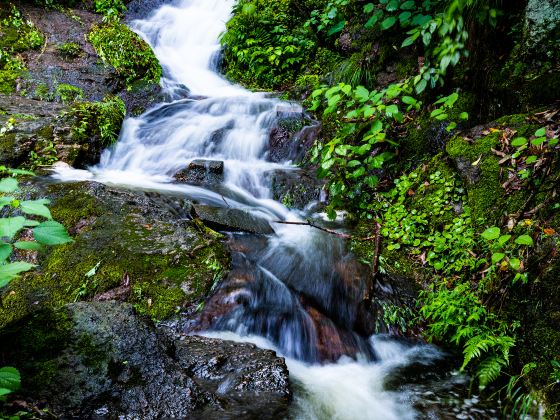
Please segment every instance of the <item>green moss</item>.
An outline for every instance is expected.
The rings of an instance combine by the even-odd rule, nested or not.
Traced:
[[[106,63],[114,67],[116,71],[123,80],[127,86],[131,86],[135,81],[142,80],[151,82],[157,84],[161,78],[162,70],[156,57],[149,45],[138,35],[129,29],[127,26],[116,21],[110,21],[101,25],[94,25],[88,35],[88,39],[92,44],[100,58]]]
[[[75,237],[75,243],[48,249],[39,256],[39,269],[13,281],[1,297],[3,304],[0,308],[0,327],[6,325],[42,308],[57,308],[72,301],[87,299],[122,285],[124,279],[128,277],[132,289],[127,299],[141,312],[155,319],[166,319],[180,308],[194,303],[207,294],[222,272],[222,268],[228,266],[228,258],[224,247],[218,238],[200,231],[195,221],[179,225],[168,222],[142,218],[132,213],[123,212],[104,201],[96,199],[83,190],[80,183],[72,188],[57,185],[52,187],[52,192],[62,194],[51,207],[53,217],[62,222]],[[176,229],[185,229],[185,234],[181,236],[187,243],[176,243]],[[92,269],[96,274],[86,276]],[[196,248],[196,253],[188,254]]]

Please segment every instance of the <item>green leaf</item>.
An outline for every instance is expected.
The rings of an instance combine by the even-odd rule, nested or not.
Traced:
[[[459,118],[463,120],[467,120],[469,118],[469,114],[466,112],[462,112],[461,114],[460,112]]]
[[[546,141],[546,137],[541,137],[531,140],[531,144],[536,147],[540,146]]]
[[[392,16],[390,17],[388,17],[381,22],[381,25],[380,25],[383,30],[386,30],[390,28],[396,23],[397,19],[396,17]]]
[[[0,218],[0,238],[7,238],[10,240],[24,227],[26,223],[26,219],[20,215],[16,217],[6,218]]]
[[[27,271],[35,267],[34,265],[23,261],[19,261],[17,262],[0,265],[0,288],[4,287],[12,280],[18,277],[21,272]]]
[[[5,395],[12,392],[16,391],[20,388],[21,384],[21,379],[19,371],[13,367],[2,367],[0,370],[0,395]]]
[[[395,11],[397,10],[399,6],[400,0],[390,0],[386,7],[386,10],[390,12]]]
[[[46,206],[50,201],[46,199],[40,199],[42,200],[23,201],[20,203],[20,207],[23,212],[27,214],[41,216],[48,219],[53,219],[50,210]]]
[[[526,164],[532,164],[537,161],[538,157],[534,155],[533,155],[526,157]]]
[[[71,242],[73,242],[63,225],[55,221],[50,220],[42,223],[37,226],[33,229],[33,233],[34,237],[40,244],[47,245],[59,245]]]
[[[335,26],[328,31],[327,35],[330,36],[342,31],[346,23],[347,22],[343,20],[343,21],[338,22]]]
[[[544,126],[536,131],[534,135],[537,137],[541,137],[546,135],[546,129]]]
[[[42,249],[42,246],[38,243],[34,241],[19,241],[14,243],[14,247],[18,249],[25,250],[30,250],[34,251]]]
[[[417,101],[416,99],[409,96],[403,96],[401,99],[403,103],[407,104],[408,105],[413,105],[417,103]]]
[[[5,260],[11,255],[12,251],[12,247],[10,244],[6,243],[0,242],[0,263],[1,263]]]
[[[415,90],[417,94],[419,94],[423,92],[426,89],[427,85],[427,81],[424,79],[422,79],[416,86]]]
[[[505,257],[505,254],[503,253],[496,253],[492,254],[492,264],[495,264],[500,261]]]
[[[18,188],[18,183],[16,179],[14,178],[4,178],[0,180],[0,192],[5,193],[10,193],[16,191]]]
[[[362,86],[358,86],[355,90],[355,97],[361,102],[365,102],[369,99],[369,95],[370,93],[366,88]]]
[[[364,6],[364,13],[371,13],[374,9],[374,5],[373,3],[369,3]]]
[[[524,145],[527,144],[527,139],[523,137],[517,137],[512,140],[511,145],[514,147],[519,147]]]
[[[491,227],[487,229],[480,235],[485,239],[488,240],[493,240],[497,239],[500,235],[500,228],[496,227]]]
[[[415,1],[413,0],[408,0],[401,4],[400,7],[401,10],[411,10],[415,8]]]
[[[533,246],[534,243],[532,238],[528,235],[521,235],[515,239],[515,243],[517,244],[529,246]]]
[[[514,270],[517,271],[519,271],[521,267],[521,262],[520,260],[516,258],[513,258],[509,260],[510,267]]]

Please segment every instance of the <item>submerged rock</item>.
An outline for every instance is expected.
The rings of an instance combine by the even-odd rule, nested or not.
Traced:
[[[263,234],[272,234],[274,231],[268,221],[244,210],[233,208],[225,208],[213,207],[206,205],[199,205],[195,204],[193,207],[195,215],[206,224],[219,230],[240,231]]]
[[[175,180],[180,183],[201,184],[218,184],[223,181],[224,165],[223,161],[196,159],[191,162],[186,169],[181,170],[174,175]]]
[[[282,202],[286,207],[291,208],[302,209],[312,202],[321,202],[321,193],[325,182],[319,180],[305,171],[299,170],[276,170],[265,173],[265,176],[270,179],[272,187],[272,195],[275,200]]]
[[[81,418],[115,418],[119,417],[151,419],[160,418],[207,418],[210,413],[216,418],[230,418],[238,415],[244,418],[271,418],[276,415],[285,415],[291,395],[286,364],[274,352],[259,349],[252,345],[198,337],[188,337],[174,344],[157,332],[153,325],[137,315],[131,305],[112,302],[70,304],[58,310],[38,313],[22,325],[19,334],[17,329],[4,331],[0,346],[3,358],[23,371],[23,392],[28,398],[46,400],[52,412],[65,417],[74,416]]]

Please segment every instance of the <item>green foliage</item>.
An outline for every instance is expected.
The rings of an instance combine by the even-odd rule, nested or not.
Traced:
[[[227,31],[223,34],[221,41],[225,48],[226,70],[227,76],[240,81],[248,85],[272,89],[294,80],[297,72],[308,59],[315,47],[313,40],[309,39],[303,29],[294,28],[290,23],[289,17],[285,12],[286,7],[277,0],[265,4],[263,9],[257,10],[257,5],[251,2],[238,2],[235,15],[227,24]]]
[[[138,35],[130,30],[127,26],[114,20],[111,20],[101,25],[94,25],[88,36],[88,40],[91,42],[102,61],[107,64],[113,66],[128,88],[136,81],[142,80],[147,82],[158,83],[161,77],[162,71],[158,61],[149,45]]]
[[[39,167],[48,166],[53,164],[58,161],[58,156],[57,151],[53,143],[49,142],[46,146],[36,151],[34,150],[30,152],[29,157],[29,169],[33,170]]]
[[[94,8],[96,12],[104,15],[106,19],[113,19],[119,16],[127,10],[122,0],[94,0]]]
[[[13,261],[12,254],[14,250],[38,250],[44,245],[58,245],[67,243],[72,241],[65,229],[60,223],[53,221],[47,205],[49,201],[44,199],[20,201],[12,195],[19,189],[17,179],[10,177],[0,179],[0,210],[4,210],[0,219],[0,289],[7,285],[21,273],[32,269],[35,265],[22,261]],[[29,232],[34,239],[30,241],[25,232]],[[47,219],[40,223],[39,219]]]
[[[44,38],[41,34],[30,21],[24,19],[18,9],[13,4],[9,3],[7,7],[0,10],[0,93],[9,94],[14,90],[17,80],[26,68],[22,60],[17,54],[26,50],[38,48],[43,45]]]
[[[100,137],[102,145],[109,146],[114,143],[118,138],[121,126],[126,113],[126,109],[124,103],[119,97],[108,96],[100,102],[79,102],[74,104],[68,113],[70,117],[77,119],[77,123],[73,126],[73,133],[76,137],[76,139],[86,141],[92,137],[97,135]]]
[[[83,89],[67,84],[58,84],[55,90],[55,98],[64,104],[72,102],[79,100],[83,98]]]
[[[479,387],[483,388],[498,378],[503,368],[509,364],[510,349],[515,345],[513,333],[518,324],[508,324],[486,309],[468,283],[460,283],[450,288],[444,282],[430,291],[424,291],[421,295],[423,304],[419,311],[428,322],[428,334],[430,338],[450,342],[463,347],[463,359],[462,370],[475,361],[479,361],[475,374],[479,382]]]
[[[389,138],[388,134],[394,125],[403,122],[403,112],[419,107],[420,103],[408,95],[412,88],[404,82],[391,85],[384,89],[370,91],[362,86],[355,87],[342,83],[330,88],[323,87],[313,92],[312,96],[313,102],[311,110],[322,109],[324,118],[334,114],[340,116],[334,138],[324,144],[317,144],[312,151],[312,161],[320,162],[319,177],[329,177],[330,202],[328,209],[329,217],[335,218],[335,209],[345,206],[360,211],[365,211],[379,180],[376,172],[383,167],[384,163],[394,158],[394,149],[397,143]],[[402,95],[409,104],[399,107],[396,99]]]
[[[73,42],[68,42],[66,43],[62,43],[57,45],[57,49],[60,54],[66,58],[75,58],[79,57],[82,53],[82,51],[81,47],[77,44]]]
[[[21,384],[21,380],[19,371],[13,367],[0,367],[0,397],[12,393],[16,391],[20,388]]]

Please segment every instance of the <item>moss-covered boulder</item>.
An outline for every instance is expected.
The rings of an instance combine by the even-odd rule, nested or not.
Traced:
[[[0,164],[13,167],[22,166],[33,168],[52,164],[57,161],[65,162],[75,167],[83,167],[97,163],[103,150],[117,140],[126,111],[123,101],[117,97],[106,97],[102,102],[77,102],[70,106],[24,98],[19,96],[0,96],[0,126],[4,130],[0,135]]]
[[[54,218],[64,224],[75,239],[75,243],[46,250],[35,257],[40,268],[11,283],[1,294],[0,326],[6,325],[42,308],[57,308],[69,302],[90,299],[119,298],[133,303],[139,311],[157,319],[167,318],[181,309],[198,303],[210,290],[228,264],[228,257],[219,235],[190,220],[190,203],[182,198],[118,190],[94,183],[71,183],[28,187],[28,196],[49,197],[52,201],[51,210]]]

